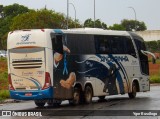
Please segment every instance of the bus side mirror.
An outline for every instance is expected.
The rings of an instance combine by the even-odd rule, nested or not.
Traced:
[[[152,56],[152,63],[155,64],[156,62],[156,56],[152,53],[148,51],[145,51],[141,50],[141,51],[144,55],[148,56],[148,54]]]
[[[156,59],[152,57],[152,64],[156,64]]]

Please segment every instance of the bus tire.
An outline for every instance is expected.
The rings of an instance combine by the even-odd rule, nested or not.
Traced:
[[[86,104],[90,104],[92,101],[93,92],[91,86],[90,87],[89,85],[85,87],[84,97],[85,101]]]
[[[80,89],[76,87],[74,89],[73,95],[73,99],[69,100],[69,104],[72,105],[76,105],[80,104]]]
[[[105,98],[105,96],[100,96],[98,97],[100,100],[104,100]]]
[[[128,93],[129,98],[132,99],[136,97],[137,90],[137,86],[135,82],[133,82],[132,85],[132,92],[130,93]]]
[[[44,107],[44,106],[46,102],[43,100],[34,100],[36,106],[39,107]]]

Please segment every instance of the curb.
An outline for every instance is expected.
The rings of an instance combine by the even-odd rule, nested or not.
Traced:
[[[1,106],[6,103],[18,103],[22,101],[20,100],[11,99],[8,99],[4,100],[0,102],[0,106]]]
[[[160,86],[160,83],[153,83],[151,84],[149,85],[151,86]]]
[[[16,102],[17,103],[22,101],[20,100],[11,99],[7,99],[3,101],[5,102],[3,103],[15,103]]]

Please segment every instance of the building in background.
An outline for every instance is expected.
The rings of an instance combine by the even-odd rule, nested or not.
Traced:
[[[157,40],[155,41],[160,40],[160,30],[147,30],[145,31],[136,31],[136,33],[142,37],[145,41],[152,41]]]

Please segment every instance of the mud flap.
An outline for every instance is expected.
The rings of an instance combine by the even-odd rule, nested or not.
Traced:
[[[73,98],[73,87],[69,89],[67,89],[59,85],[60,86],[55,87],[54,90],[54,99],[58,99],[62,100],[71,99]]]

